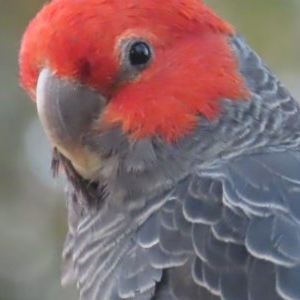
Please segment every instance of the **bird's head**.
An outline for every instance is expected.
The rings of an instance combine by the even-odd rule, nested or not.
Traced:
[[[228,40],[234,33],[233,28],[217,16],[199,0],[173,0],[167,1],[153,0],[54,0],[42,9],[29,25],[23,37],[20,54],[20,79],[22,85],[36,103],[39,116],[46,133],[54,147],[71,161],[78,173],[87,178],[100,168],[103,157],[86,144],[87,136],[105,135],[107,143],[118,144],[118,136],[114,128],[119,128],[122,134],[130,141],[158,138],[167,144],[172,144],[192,132],[199,121],[199,115],[209,119],[217,118],[221,112],[220,99],[225,98],[236,100],[246,97],[247,92],[243,79],[239,73],[237,60]]]

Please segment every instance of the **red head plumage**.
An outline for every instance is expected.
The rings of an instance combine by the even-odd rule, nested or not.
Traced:
[[[34,98],[37,80],[40,70],[46,67],[58,75],[91,87],[100,91],[107,96],[110,100],[99,121],[102,127],[120,122],[125,132],[130,132],[135,138],[158,134],[169,141],[179,138],[191,130],[198,119],[197,115],[202,114],[208,118],[214,118],[220,110],[219,101],[222,98],[238,99],[247,97],[247,91],[242,78],[238,71],[238,63],[228,40],[234,33],[233,28],[217,16],[199,0],[173,0],[169,1],[153,0],[126,1],[122,0],[55,0],[46,5],[30,24],[23,38],[20,56],[20,75],[22,85]],[[150,43],[153,50],[153,58],[148,67],[129,80],[120,80],[121,42],[131,37],[140,38]]]

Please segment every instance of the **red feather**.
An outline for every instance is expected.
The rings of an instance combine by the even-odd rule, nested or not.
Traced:
[[[234,32],[233,28],[217,16],[199,0],[173,0],[169,1],[153,0],[126,1],[122,0],[55,0],[46,5],[29,26],[24,36],[20,56],[20,73],[22,85],[34,96],[38,74],[42,68],[49,67],[58,75],[90,86],[100,91],[112,99],[97,126],[110,125],[120,121],[124,130],[136,138],[159,134],[169,141],[176,139],[193,129],[199,113],[211,119],[215,118],[220,110],[219,102],[221,98],[239,99],[248,97],[248,93],[243,80],[238,71],[238,64],[229,43],[229,38]],[[120,41],[129,35],[140,37],[149,41],[154,49],[154,59],[150,66],[133,81],[118,86],[119,60],[118,45]]]

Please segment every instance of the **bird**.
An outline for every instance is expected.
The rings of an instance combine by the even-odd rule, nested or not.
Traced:
[[[75,282],[80,300],[295,300],[300,299],[300,122],[299,105],[290,93],[235,28],[200,0],[52,0],[41,9],[26,28],[21,43],[19,57],[20,83],[36,105],[38,116],[53,149],[52,169],[54,174],[63,173],[67,179],[66,199],[68,230],[63,252],[63,285]]]

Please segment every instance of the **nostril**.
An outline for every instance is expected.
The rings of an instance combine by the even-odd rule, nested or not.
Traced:
[[[87,59],[83,58],[79,60],[78,61],[77,65],[78,63],[79,77],[81,81],[86,80],[89,76],[90,78],[91,70],[91,65],[89,61]]]

